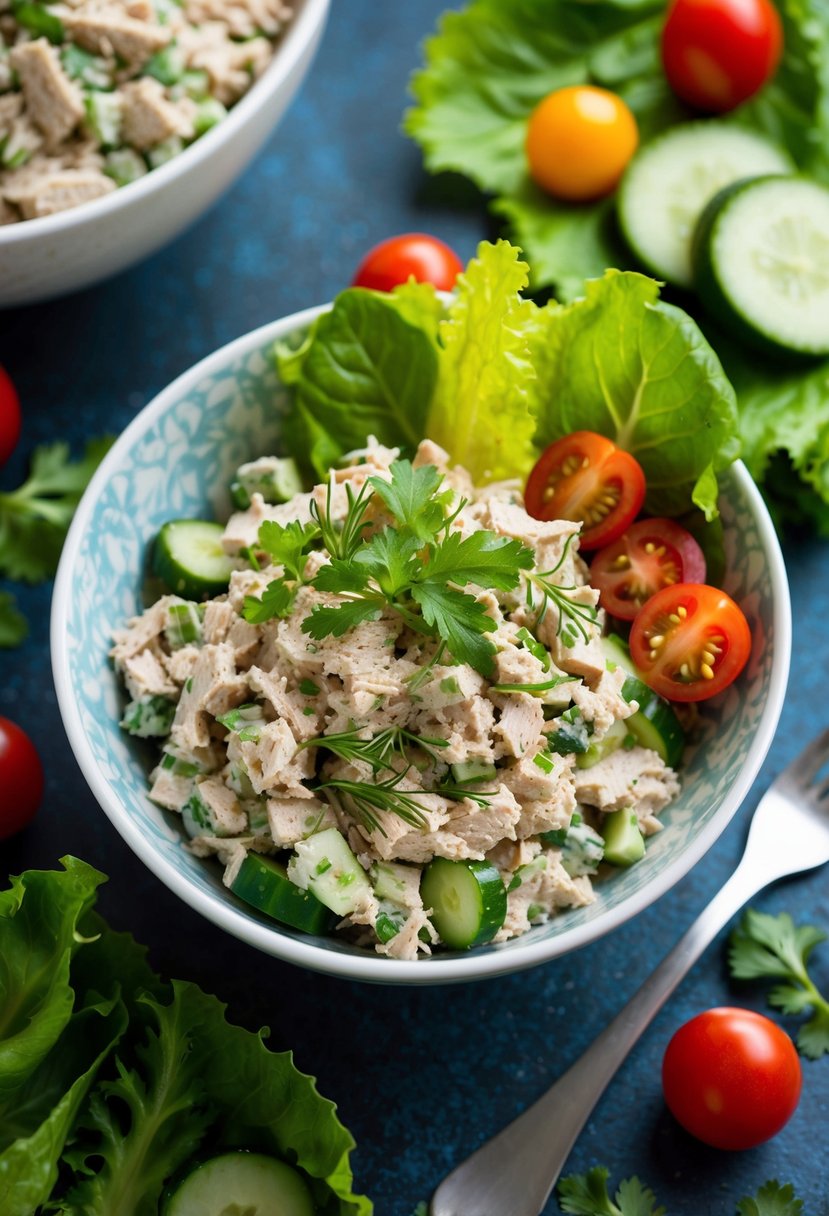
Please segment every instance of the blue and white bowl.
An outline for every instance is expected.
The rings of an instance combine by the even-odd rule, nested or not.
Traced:
[[[726,589],[746,611],[754,637],[753,655],[742,677],[705,711],[716,718],[716,728],[683,769],[681,794],[662,816],[665,830],[650,840],[645,859],[597,886],[597,900],[589,907],[572,910],[510,942],[405,962],[382,957],[332,937],[312,937],[278,925],[238,900],[222,885],[220,867],[185,851],[179,817],[159,809],[147,798],[148,752],[118,727],[124,697],[107,657],[113,630],[141,609],[141,585],[146,547],[169,518],[225,516],[229,507],[226,488],[238,465],[261,454],[279,450],[280,424],[290,401],[271,358],[274,341],[299,335],[321,310],[311,309],[266,326],[226,346],[185,373],[140,412],[107,455],[80,504],[60,561],[52,612],[53,667],[61,713],[76,758],[102,808],[130,847],[172,891],[214,923],[267,953],[302,966],[350,978],[389,983],[439,983],[489,977],[538,964],[601,937],[659,898],[703,857],[736,812],[756,776],[774,734],[785,694],[791,643],[790,603],[783,559],[763,501],[742,463],[725,477],[721,504],[727,551]]]

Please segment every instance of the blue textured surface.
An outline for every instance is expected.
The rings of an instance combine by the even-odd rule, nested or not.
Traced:
[[[266,959],[210,927],[165,890],[127,850],[87,790],[62,733],[48,664],[48,586],[23,590],[18,598],[34,625],[29,642],[18,651],[0,653],[0,713],[14,718],[38,740],[47,769],[48,793],[36,825],[0,850],[0,871],[54,866],[61,853],[73,851],[112,875],[100,902],[111,921],[149,943],[156,967],[219,992],[241,1021],[272,1026],[274,1046],[294,1048],[299,1066],[318,1075],[322,1091],[336,1100],[360,1147],[354,1158],[358,1184],[375,1199],[378,1216],[406,1216],[452,1165],[526,1105],[579,1054],[720,886],[738,859],[749,811],[772,775],[829,719],[827,696],[829,568],[825,543],[787,543],[795,625],[792,681],[782,723],[756,792],[704,862],[670,894],[616,935],[533,972],[467,987],[415,990],[368,988],[310,975]],[[17,484],[33,444],[63,436],[78,446],[87,435],[118,430],[172,377],[220,344],[272,318],[329,298],[347,282],[365,246],[388,234],[415,229],[433,230],[467,258],[488,226],[481,209],[452,210],[441,187],[423,178],[417,151],[398,134],[407,77],[443,3],[427,0],[408,5],[340,0],[311,76],[281,129],[253,168],[209,216],[166,251],[109,284],[48,305],[0,315],[0,357],[19,385],[25,412],[24,442],[0,478],[2,486]],[[770,1144],[744,1154],[723,1154],[691,1142],[664,1110],[658,1080],[662,1052],[673,1030],[700,1009],[734,1001],[762,1008],[759,992],[736,989],[727,979],[721,944],[703,958],[620,1072],[573,1151],[569,1171],[604,1162],[615,1178],[635,1173],[647,1180],[673,1216],[732,1216],[736,1200],[771,1176],[794,1182],[811,1216],[827,1211],[829,1192],[825,1166],[829,1123],[829,1060],[804,1065],[804,1098],[791,1124]],[[817,873],[764,894],[758,906],[829,926],[827,873]],[[816,954],[817,977],[829,988],[829,945]]]

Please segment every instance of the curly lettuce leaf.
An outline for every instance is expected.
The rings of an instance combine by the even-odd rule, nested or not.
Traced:
[[[544,311],[545,326],[535,360],[539,372],[542,407],[538,415],[537,442],[543,446],[576,430],[591,430],[606,435],[637,458],[647,479],[646,510],[657,515],[678,515],[695,505],[709,521],[717,516],[717,473],[739,455],[735,395],[718,359],[693,320],[686,313],[659,300],[659,285],[636,273],[609,271],[601,280],[588,281],[584,298],[566,307]]]
[[[448,451],[453,461],[466,467],[476,483],[526,475],[534,460],[533,437],[537,407],[537,377],[532,361],[532,341],[541,324],[539,308],[531,301],[522,299],[519,293],[527,286],[527,267],[516,248],[501,240],[493,245],[484,241],[463,275],[458,277],[457,294],[440,326],[441,348],[437,389],[429,412],[425,434]]]

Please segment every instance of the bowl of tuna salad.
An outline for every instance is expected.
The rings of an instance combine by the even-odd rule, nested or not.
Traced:
[[[621,630],[601,608],[580,543],[581,524],[527,513],[521,477],[478,478],[427,433],[409,446],[366,435],[361,447],[340,453],[323,476],[309,476],[296,460],[296,364],[329,314],[327,307],[289,317],[234,342],[184,375],[139,414],[108,455],[80,506],[61,561],[53,610],[54,669],[61,710],[77,758],[100,804],[132,849],[171,889],[208,918],[268,954],[332,974],[387,983],[435,983],[497,975],[546,961],[617,927],[669,889],[710,847],[749,789],[772,737],[784,695],[790,641],[788,596],[782,559],[763,502],[742,464],[731,463],[719,479],[727,593],[743,608],[751,630],[751,655],[739,679],[703,706],[671,705],[642,683]]]
[[[308,70],[324,26],[329,0],[64,0],[34,4],[4,0],[0,12],[0,306],[22,304],[76,290],[128,266],[163,245],[202,213],[238,176],[275,126]]]

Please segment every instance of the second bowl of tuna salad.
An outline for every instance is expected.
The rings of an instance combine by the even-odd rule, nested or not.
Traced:
[[[788,592],[779,547],[760,495],[739,461],[718,468],[721,531],[713,530],[708,576],[748,625],[740,674],[726,687],[719,679],[738,646],[722,615],[699,648],[684,630],[703,591],[666,569],[665,587],[679,598],[641,654],[633,621],[628,652],[625,621],[609,619],[589,582],[590,529],[547,511],[559,484],[585,463],[569,454],[530,515],[523,481],[534,458],[519,385],[553,374],[559,387],[542,401],[564,401],[577,390],[564,353],[593,323],[609,329],[602,351],[612,350],[616,293],[632,293],[627,324],[665,350],[663,327],[677,327],[671,357],[689,359],[679,344],[699,339],[640,275],[589,283],[584,322],[568,334],[571,315],[499,297],[515,252],[484,246],[451,300],[435,301],[420,287],[391,298],[357,291],[247,335],[193,368],[141,412],[110,452],[81,504],[62,558],[53,607],[54,669],[62,715],[75,753],[98,801],[136,854],[193,908],[266,953],[333,974],[387,983],[434,983],[496,975],[543,962],[619,926],[670,888],[708,849],[737,809],[763,760],[783,704],[790,643]],[[714,356],[705,350],[694,375],[727,424],[732,398]],[[676,686],[669,706],[639,680],[644,666],[680,649],[689,657],[666,667]],[[560,366],[532,365],[534,338],[548,323],[558,342]],[[502,332],[509,332],[508,381],[471,372],[471,359],[500,360]],[[337,401],[338,370],[353,395],[353,366],[361,367],[362,412]],[[666,499],[651,465],[653,507],[682,503],[678,481]],[[485,314],[490,323],[487,351],[466,340]],[[605,494],[593,530],[604,533],[616,507]],[[382,366],[383,394],[370,396],[371,366]],[[636,383],[605,367],[621,394]],[[516,334],[529,334],[524,361],[515,358]],[[721,426],[707,405],[707,429]],[[369,415],[383,434],[365,433]],[[643,390],[639,418],[651,409]],[[685,401],[699,396],[685,380]]]
[[[309,66],[324,26],[329,0],[239,0],[231,5],[212,0],[70,0],[47,4],[10,4],[0,17],[0,306],[31,302],[85,286],[154,251],[197,217],[239,174],[281,117]]]

